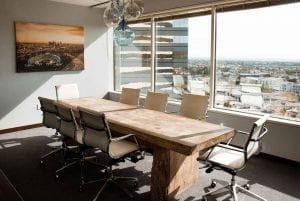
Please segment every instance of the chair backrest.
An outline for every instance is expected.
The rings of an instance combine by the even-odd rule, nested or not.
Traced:
[[[79,110],[81,121],[84,131],[83,143],[88,146],[92,146],[93,147],[98,148],[107,153],[108,153],[109,145],[111,139],[111,135],[107,122],[106,122],[104,113],[98,112],[93,111],[86,108],[79,107]]]
[[[74,84],[67,84],[59,85],[55,86],[57,100],[73,98],[78,98],[79,96],[79,92],[77,84],[73,83]]]
[[[168,95],[167,93],[163,93],[147,92],[147,95],[145,101],[144,108],[148,109],[153,110],[164,112],[165,112],[168,99]]]
[[[185,86],[183,75],[177,74],[176,74],[172,76],[173,78],[173,93],[182,95],[183,93],[184,84]]]
[[[267,131],[266,126],[265,128],[265,123],[269,117],[271,115],[264,115],[264,116],[260,118],[256,121],[254,122],[252,127],[251,132],[246,143],[245,150],[247,154],[246,158],[250,158],[251,156],[260,152],[261,150],[261,136],[265,134]]]
[[[184,81],[183,75],[178,74],[174,74],[176,75],[173,75],[173,86],[175,87],[179,87],[179,88],[183,86],[185,84]]]
[[[180,112],[180,115],[190,118],[197,119],[205,119],[206,117],[207,110],[208,106],[208,101],[209,97],[207,96],[198,95],[192,94],[183,94],[179,114]]]
[[[42,97],[38,97],[39,101],[40,101],[41,109],[43,113],[43,125],[49,128],[51,128],[59,130],[60,126],[60,119],[56,114],[56,109],[54,104],[55,102],[55,100]]]
[[[124,88],[123,86],[122,91],[119,102],[126,104],[131,105],[137,106],[139,103],[139,99],[140,89],[130,88]]]
[[[78,129],[78,125],[76,121],[76,119],[71,108],[61,103],[56,102],[55,105],[57,114],[60,118],[61,119],[60,128],[60,132],[62,135],[70,137],[76,140],[76,132]]]

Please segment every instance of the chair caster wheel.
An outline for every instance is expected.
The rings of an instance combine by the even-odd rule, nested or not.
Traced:
[[[201,201],[207,201],[209,200],[205,197],[202,197]]]
[[[216,186],[216,182],[214,181],[212,181],[210,185],[210,188],[215,188]]]
[[[245,184],[241,186],[243,187],[243,188],[247,190],[250,190],[250,185],[249,184]]]
[[[138,182],[136,181],[134,181],[134,186],[135,188],[138,187]]]
[[[55,176],[58,180],[59,176],[57,173]]]
[[[83,192],[84,190],[84,186],[80,186],[79,189],[80,192]]]
[[[40,160],[40,165],[43,165],[44,163],[44,161],[42,160]]]

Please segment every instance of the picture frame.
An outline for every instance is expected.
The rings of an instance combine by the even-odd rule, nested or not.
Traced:
[[[25,72],[59,71],[80,71],[84,69],[84,28],[80,26],[63,25],[28,22],[15,22],[16,55],[16,70],[18,73]]]

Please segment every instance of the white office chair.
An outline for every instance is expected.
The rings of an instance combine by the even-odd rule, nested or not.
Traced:
[[[55,86],[56,92],[56,94],[57,100],[73,98],[78,98],[79,96],[79,92],[77,84],[73,83],[74,84],[67,84],[59,85]]]
[[[130,105],[137,106],[138,106],[139,102],[140,89],[130,88],[124,88],[123,86],[122,91],[119,102]]]
[[[186,117],[195,119],[199,119],[201,120],[206,118],[207,108],[208,110],[208,103],[209,96],[205,96],[193,94],[183,94],[179,114]]]
[[[56,109],[54,104],[55,100],[50,99],[42,97],[38,97],[39,101],[40,101],[41,109],[43,113],[43,118],[42,123],[45,127],[55,129],[55,136],[58,136],[60,125],[60,119],[56,114]],[[60,145],[56,147],[55,148],[55,149],[48,153],[40,157],[40,163],[43,164],[45,159],[56,153],[61,151],[62,150],[62,146]]]
[[[144,107],[146,109],[154,110],[158,111],[165,112],[168,99],[168,94],[164,93],[151,92],[147,92],[147,95],[145,100]]]
[[[182,95],[186,93],[190,93],[189,92],[187,88],[187,84],[185,83],[183,75],[177,74],[175,74],[172,76],[173,80],[173,85],[172,89],[173,93],[180,95]]]
[[[55,105],[57,114],[60,118],[61,119],[60,124],[60,130],[59,128],[60,133],[64,138],[63,143],[64,163],[63,167],[62,167],[56,171],[56,177],[58,178],[61,171],[78,163],[80,163],[81,159],[81,154],[77,157],[68,157],[67,155],[71,150],[75,154],[74,149],[83,144],[83,132],[82,128],[78,124],[74,114],[71,108],[68,107],[63,104],[56,102]],[[77,143],[76,146],[67,146],[67,140],[68,140],[71,139]]]
[[[112,166],[119,162],[123,161],[125,157],[127,157],[134,153],[141,153],[139,145],[134,135],[130,134],[123,136],[115,138],[112,137],[108,124],[106,121],[104,113],[97,112],[84,108],[79,107],[80,116],[84,130],[84,134],[83,141],[86,146],[97,148],[103,151],[104,154],[105,152],[110,159],[108,163],[109,166],[107,170],[108,176],[105,178],[96,181],[106,181],[105,182],[98,192],[96,196],[93,200],[96,201],[101,193],[109,183],[116,185],[130,197],[132,198],[132,195],[120,186],[118,180],[131,180],[135,182],[135,185],[137,185],[137,178],[133,177],[120,177],[113,174]],[[95,181],[87,182],[82,180],[82,185],[89,183],[94,183]],[[128,141],[128,140],[131,136],[132,141]],[[143,158],[141,154],[139,159]]]
[[[243,147],[239,147],[230,145],[230,141],[225,144],[223,143],[219,144],[213,148],[209,150],[199,157],[199,160],[204,162],[208,164],[208,168],[205,172],[209,173],[215,169],[222,170],[232,175],[231,183],[227,185],[213,191],[207,193],[203,195],[202,200],[205,201],[207,200],[207,196],[210,195],[217,194],[224,191],[225,188],[233,196],[234,201],[238,201],[237,192],[240,191],[246,194],[259,200],[266,201],[265,199],[249,190],[250,186],[248,184],[240,186],[236,184],[235,177],[238,171],[242,170],[245,166],[250,157],[257,154],[261,151],[262,143],[261,143],[263,136],[267,133],[267,129],[264,125],[269,116],[270,115],[265,115],[253,123],[252,129],[250,133],[242,131],[237,132],[241,134],[248,135],[247,141]],[[216,181],[213,180],[211,184],[212,188],[216,186]]]

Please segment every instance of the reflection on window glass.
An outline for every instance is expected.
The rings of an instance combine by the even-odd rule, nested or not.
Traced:
[[[160,21],[156,23],[156,91],[168,93],[171,99],[181,99],[182,94],[187,93],[191,93],[205,95],[209,94],[209,69],[210,35],[210,16],[203,16],[199,17],[188,18],[166,21]]]
[[[151,23],[140,23],[138,24],[131,24],[129,25],[133,30],[135,34],[135,38],[132,45],[120,47],[121,46],[114,46],[114,57],[115,83],[115,90],[120,91],[122,87],[140,88],[142,93],[144,93],[151,88],[151,33]]]
[[[300,41],[299,37],[300,33],[299,21],[300,17],[300,3],[287,5],[233,12],[219,13],[217,17],[218,21],[217,26],[217,59],[216,80],[215,107],[247,112],[262,113],[270,113],[277,117],[296,120],[300,120]]]

